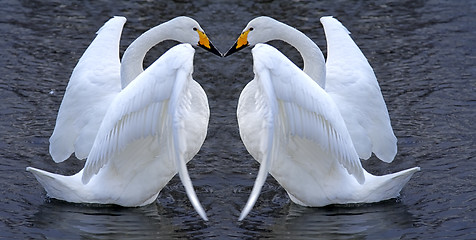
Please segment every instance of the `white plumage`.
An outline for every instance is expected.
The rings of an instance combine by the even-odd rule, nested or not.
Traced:
[[[197,82],[192,79],[194,48],[188,44],[181,44],[170,49],[143,72],[142,63],[144,55],[152,46],[165,39],[173,39],[201,46],[212,52],[217,51],[210,42],[197,22],[187,17],[179,17],[149,30],[131,44],[124,54],[122,67],[119,63],[118,44],[120,33],[126,18],[115,17],[105,24],[80,60],[73,73],[61,106],[54,133],[50,140],[50,152],[55,161],[64,161],[74,150],[78,157],[87,154],[86,166],[78,173],[71,176],[64,176],[29,167],[28,171],[32,172],[45,189],[50,197],[71,202],[84,203],[116,204],[124,206],[142,206],[153,202],[161,190],[177,172],[194,207],[203,219],[207,220],[206,214],[196,196],[185,165],[199,150],[205,139],[208,125],[209,113],[208,101],[205,92]],[[103,63],[95,58],[106,58]]]

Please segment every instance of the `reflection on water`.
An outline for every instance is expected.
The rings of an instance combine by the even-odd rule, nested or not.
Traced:
[[[275,185],[267,185],[264,190],[264,197],[256,203],[256,212],[251,213],[249,218],[245,219],[240,225],[240,229],[245,229],[248,236],[252,238],[256,238],[260,237],[274,239],[394,239],[401,239],[419,220],[409,212],[407,206],[401,202],[401,199],[393,199],[378,203],[368,204],[360,204],[334,205],[321,208],[312,208],[300,206],[290,202],[282,188]]]
[[[30,220],[35,226],[51,230],[43,233],[46,238],[55,238],[60,239],[66,236],[80,236],[87,239],[126,239],[143,238],[145,233],[161,237],[158,239],[167,239],[181,237],[176,231],[177,226],[168,219],[160,216],[158,206],[154,204],[144,207],[138,208],[104,207],[94,207],[77,204],[71,204],[54,201],[45,203],[39,206],[39,209]]]
[[[476,105],[475,30],[476,1],[411,0],[338,1],[207,1],[91,1],[71,2],[55,0],[37,1],[3,1],[0,10],[0,98],[0,223],[0,238],[13,239],[227,239],[317,239],[429,239],[433,238],[476,239],[476,174],[476,139],[475,131]],[[253,78],[250,48],[223,60],[198,48],[194,60],[194,77],[203,87],[209,99],[211,114],[208,136],[201,150],[188,166],[193,184],[210,220],[204,223],[191,206],[179,179],[175,177],[160,194],[157,203],[142,208],[101,207],[72,204],[46,199],[44,190],[25,169],[28,165],[63,174],[72,174],[82,168],[84,163],[73,159],[56,165],[48,155],[48,139],[52,132],[57,112],[72,69],[100,26],[114,14],[128,17],[121,43],[121,54],[130,42],[147,29],[179,15],[188,15],[198,20],[218,49],[226,51],[250,19],[260,15],[268,15],[298,28],[318,43],[324,53],[326,44],[319,16],[333,15],[343,22],[372,65],[379,81],[399,144],[397,157],[393,163],[385,164],[373,158],[362,163],[368,171],[380,175],[416,166],[422,168],[403,189],[401,199],[357,206],[334,206],[323,208],[304,208],[291,203],[285,192],[273,178],[269,177],[253,210],[242,223],[237,218],[249,195],[259,166],[246,151],[239,137],[236,118],[236,106],[239,95],[245,84]],[[273,40],[274,45],[300,66],[302,61],[296,51],[286,44]],[[145,67],[176,43],[166,42],[155,48],[146,56]]]
[[[291,238],[299,236],[299,239],[316,239],[316,237],[326,239],[399,239],[405,234],[405,230],[412,227],[413,217],[407,210],[405,205],[394,201],[389,201],[383,203],[358,206],[350,206],[346,207],[340,206],[334,206],[322,208],[309,208],[303,207],[293,204],[289,205],[289,211],[286,217],[271,227],[272,231],[269,237],[276,238],[281,238],[281,236]]]

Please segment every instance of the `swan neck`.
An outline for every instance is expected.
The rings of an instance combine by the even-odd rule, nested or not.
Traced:
[[[146,53],[154,46],[161,42],[166,40],[170,40],[170,34],[166,34],[169,32],[170,28],[169,24],[164,23],[148,30],[131,43],[124,53],[121,62],[121,83],[123,89],[133,80],[140,74],[144,71],[143,67],[143,63]]]
[[[304,65],[303,71],[309,76],[323,88],[325,87],[326,71],[325,64],[325,60],[322,52],[318,46],[308,37],[300,31],[288,25],[282,24],[280,34],[280,40],[283,40],[297,49],[303,59]]]

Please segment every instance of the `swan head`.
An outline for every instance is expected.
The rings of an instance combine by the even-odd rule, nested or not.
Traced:
[[[270,17],[262,16],[255,18],[249,22],[240,35],[233,46],[226,52],[224,56],[228,56],[236,52],[249,46],[253,46],[259,43],[265,43],[272,40],[279,39],[278,35],[280,34],[279,27],[284,24]]]
[[[222,55],[216,47],[212,43],[207,36],[197,21],[189,17],[184,16],[180,16],[173,19],[168,22],[172,28],[171,32],[174,40],[184,43],[188,43],[194,46],[198,46],[217,55],[221,57]]]

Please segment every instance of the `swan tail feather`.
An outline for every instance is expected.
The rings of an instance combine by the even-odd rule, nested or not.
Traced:
[[[410,180],[414,173],[420,171],[420,167],[414,167],[409,169],[404,170],[394,173],[382,176],[375,176],[375,180],[367,182],[370,186],[366,187],[369,191],[365,202],[377,202],[394,198],[398,197],[400,194],[400,192],[406,183]]]
[[[70,176],[65,176],[53,173],[48,172],[43,170],[31,167],[27,167],[25,170],[31,172],[46,191],[49,197],[70,202],[82,202],[76,192],[83,186],[77,183],[74,179],[76,175]]]

